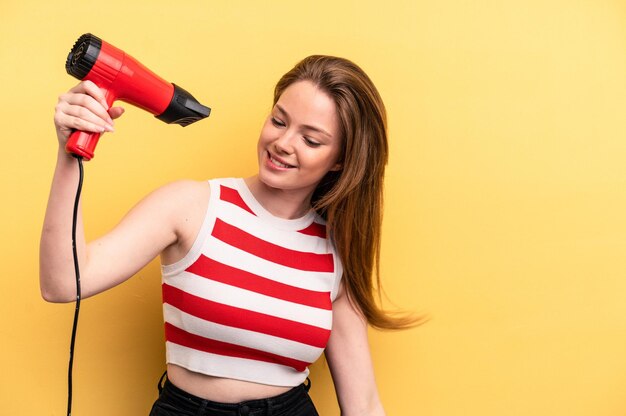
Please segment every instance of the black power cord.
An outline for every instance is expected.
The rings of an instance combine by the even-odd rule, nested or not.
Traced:
[[[78,210],[84,175],[83,168],[82,157],[74,155],[78,161],[79,171],[79,181],[74,204],[72,228],[72,244],[76,283],[76,297],[75,310],[70,345],[68,373],[68,393],[67,416],[71,416],[73,382],[72,378],[74,355],[74,351],[76,336],[80,308],[81,294],[80,273],[79,266],[76,243],[76,234]]]

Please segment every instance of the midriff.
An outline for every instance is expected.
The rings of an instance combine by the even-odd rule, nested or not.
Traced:
[[[212,401],[226,403],[236,403],[244,401],[272,397],[281,394],[293,388],[288,386],[274,386],[239,380],[206,375],[188,370],[174,364],[168,364],[167,369],[167,375],[169,380],[177,387],[195,396]]]

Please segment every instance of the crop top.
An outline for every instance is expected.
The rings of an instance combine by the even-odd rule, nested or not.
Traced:
[[[319,358],[327,344],[332,326],[332,303],[336,297],[342,273],[342,266],[333,244],[326,233],[325,221],[312,209],[301,218],[291,220],[275,217],[260,205],[241,178],[210,179],[210,201],[201,229],[189,252],[179,262],[162,266],[162,286],[167,362],[203,374],[279,386],[295,386],[303,382],[309,374],[308,366]]]

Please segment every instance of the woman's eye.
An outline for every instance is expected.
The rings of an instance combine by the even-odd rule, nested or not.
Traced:
[[[277,119],[273,117],[271,119],[272,124],[278,127],[284,127],[285,125],[284,123]]]
[[[304,135],[304,140],[307,145],[311,147],[319,147],[321,144],[305,136]]]

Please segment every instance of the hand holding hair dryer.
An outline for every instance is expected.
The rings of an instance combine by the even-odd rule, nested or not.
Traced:
[[[197,101],[192,95],[182,88],[161,78],[128,54],[91,34],[87,33],[81,36],[75,43],[67,58],[66,69],[68,73],[80,80],[91,80],[104,92],[107,103],[110,107],[115,100],[121,100],[150,112],[157,118],[169,124],[178,124],[184,127],[209,116],[211,110]],[[66,151],[87,160],[93,159],[94,151],[101,134],[89,132],[75,131],[67,141]]]

